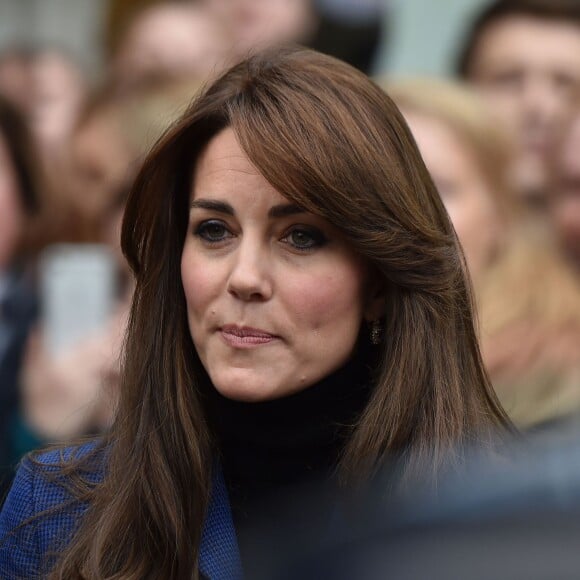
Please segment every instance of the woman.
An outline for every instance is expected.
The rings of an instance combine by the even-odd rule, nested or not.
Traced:
[[[435,79],[419,78],[381,84],[401,109],[444,204],[460,240],[475,288],[479,288],[481,279],[502,250],[509,230],[515,221],[521,222],[515,195],[509,186],[509,163],[513,153],[510,141],[501,127],[494,122],[485,106],[470,89],[456,83]]]
[[[387,85],[387,89],[404,114],[461,241],[473,281],[480,314],[482,351],[490,376],[502,403],[513,420],[522,427],[531,427],[580,410],[580,284],[563,260],[548,232],[529,216],[508,186],[512,150],[503,130],[476,96],[463,86],[443,81],[416,79]]]
[[[252,500],[291,483],[303,483],[316,472],[328,477],[335,469],[344,482],[365,479],[387,454],[397,454],[406,476],[422,468],[435,473],[454,459],[466,441],[488,441],[494,428],[508,425],[483,370],[474,330],[469,289],[453,229],[406,126],[393,103],[366,77],[343,63],[308,50],[287,48],[257,54],[228,71],[199,97],[177,125],[156,145],[138,176],[127,204],[121,242],[136,279],[121,380],[121,400],[112,433],[87,448],[46,454],[23,464],[0,521],[3,536],[24,518],[46,508],[53,514],[6,537],[0,560],[0,570],[52,569],[52,578],[142,578],[232,578],[241,574],[236,534],[252,519]],[[32,480],[37,487],[35,509],[27,492]],[[22,553],[24,545],[33,545],[33,554]]]
[[[551,190],[547,198],[547,211],[550,222],[556,233],[558,244],[567,261],[574,270],[580,274],[580,160],[577,153],[580,148],[580,94],[575,109],[570,117],[567,129],[557,146],[551,161]]]

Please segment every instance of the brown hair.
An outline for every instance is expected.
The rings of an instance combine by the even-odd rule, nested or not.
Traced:
[[[424,465],[436,472],[443,463],[445,451],[469,440],[487,440],[493,427],[508,424],[485,375],[474,330],[470,292],[454,231],[407,127],[392,101],[363,74],[335,59],[305,49],[284,48],[256,55],[230,69],[197,98],[182,119],[155,147],[138,176],[128,201],[121,242],[137,281],[126,343],[121,400],[115,425],[102,444],[108,448],[107,476],[90,494],[90,508],[73,541],[60,560],[51,578],[181,578],[197,578],[200,539],[210,491],[212,466],[216,457],[199,393],[207,378],[189,334],[180,270],[181,252],[188,225],[188,207],[194,163],[209,140],[227,126],[232,128],[249,158],[276,189],[294,202],[339,227],[362,258],[369,260],[385,283],[385,332],[374,392],[343,452],[341,468],[346,477],[371,469],[389,452],[398,452],[408,472]]]
[[[472,73],[473,65],[479,44],[486,31],[496,23],[508,18],[520,16],[542,20],[576,24],[580,27],[580,3],[576,0],[494,0],[487,5],[474,19],[465,36],[457,59],[456,70],[458,75],[463,78],[469,78]]]

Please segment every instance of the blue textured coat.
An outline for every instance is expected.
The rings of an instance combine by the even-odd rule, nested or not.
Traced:
[[[0,516],[0,576],[2,580],[42,578],[53,564],[63,544],[68,541],[87,506],[72,500],[64,488],[56,483],[48,481],[42,471],[45,466],[58,465],[60,458],[58,451],[44,453],[39,460],[45,465],[41,468],[26,458],[21,465]],[[221,474],[218,470],[214,478],[212,495],[201,541],[199,569],[202,574],[210,580],[233,580],[242,578],[240,557],[226,488]],[[20,527],[28,518],[61,505],[70,501],[70,508],[60,510]]]

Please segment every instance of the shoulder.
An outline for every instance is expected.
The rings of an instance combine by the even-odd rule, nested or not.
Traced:
[[[57,446],[45,450],[37,451],[27,455],[21,464],[21,468],[35,468],[40,471],[55,472],[72,463],[85,463],[103,466],[103,457],[105,452],[105,448],[101,439],[95,438],[78,444],[65,447]]]
[[[82,464],[82,473],[95,483],[102,479],[104,468],[103,454],[97,441],[82,445],[48,451],[26,457],[21,463],[0,515],[0,578],[34,578],[39,576],[47,563],[45,556],[51,551],[57,552],[60,546],[69,541],[87,506],[77,499],[72,491],[71,479],[64,467],[68,465]]]

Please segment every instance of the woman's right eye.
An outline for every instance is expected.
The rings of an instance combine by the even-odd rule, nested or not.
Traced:
[[[233,236],[224,223],[218,220],[208,220],[203,222],[202,222],[195,228],[194,233],[197,236],[210,243],[217,243]]]

